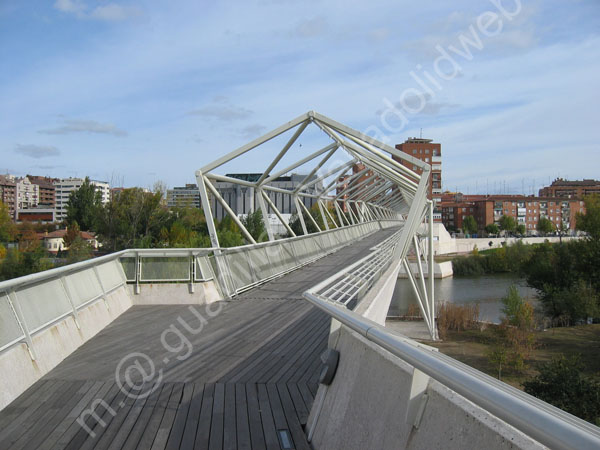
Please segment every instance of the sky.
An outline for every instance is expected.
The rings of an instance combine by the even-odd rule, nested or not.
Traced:
[[[257,0],[219,2],[189,1],[0,0],[0,173],[49,175],[54,177],[87,176],[117,185],[149,187],[160,180],[170,187],[195,182],[194,170],[311,109],[392,145],[412,136],[421,136],[442,143],[443,188],[468,193],[533,193],[558,176],[569,179],[600,178],[600,1],[596,0],[361,1]],[[228,171],[259,172],[268,164],[267,155],[259,154],[231,166]],[[308,137],[296,149],[308,153],[315,141]]]

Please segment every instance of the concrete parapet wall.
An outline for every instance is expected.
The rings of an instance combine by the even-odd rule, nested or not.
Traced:
[[[540,449],[545,447],[434,380],[430,380],[426,389],[427,399],[422,415],[418,413],[418,408],[410,414],[416,418],[408,423],[406,419],[412,380],[413,368],[392,354],[345,327],[340,327],[335,346],[340,353],[339,365],[333,382],[328,388],[321,384],[307,424],[314,424],[312,432],[312,443],[315,449],[433,449]]]
[[[18,344],[0,353],[0,371],[3,375],[0,379],[0,410],[6,406],[74,351],[115,319],[132,305],[131,298],[124,285],[106,296],[104,300],[101,299],[78,311],[78,318],[81,329],[78,328],[74,319],[71,314],[33,336],[32,341],[36,359],[32,360],[25,343]]]
[[[157,284],[141,284],[139,287],[139,293],[135,295],[135,285],[128,285],[127,287],[132,299],[134,305],[170,305],[193,304],[209,304],[222,299],[213,281],[198,283],[194,283],[192,292],[188,283]]]

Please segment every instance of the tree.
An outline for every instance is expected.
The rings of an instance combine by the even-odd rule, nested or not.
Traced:
[[[105,248],[115,251],[127,248],[139,247],[143,248],[161,245],[162,229],[169,229],[173,221],[177,219],[176,215],[171,214],[162,201],[162,196],[160,192],[152,193],[146,192],[139,188],[129,188],[122,191],[119,195],[114,197],[105,205],[99,208],[96,223],[96,230],[100,240]]]
[[[600,195],[594,194],[595,195],[586,196],[584,200],[586,211],[584,214],[578,213],[576,217],[576,229],[587,232],[590,239],[596,241],[600,241]]]
[[[514,231],[516,227],[516,223],[515,219],[511,216],[504,215],[500,218],[499,223],[500,227],[505,233],[509,233]]]
[[[487,355],[490,362],[497,368],[498,372],[498,379],[501,380],[502,372],[502,368],[507,364],[508,360],[508,348],[501,342],[491,347]]]
[[[75,191],[71,192],[67,206],[67,215],[66,222],[70,225],[77,221],[80,228],[86,231],[94,229],[95,222],[98,214],[98,210],[101,206],[101,192],[97,191],[95,186],[90,181],[87,176],[80,188]]]
[[[464,233],[469,235],[477,233],[478,228],[478,224],[473,216],[469,215],[464,218],[463,223],[463,229]]]
[[[517,234],[524,235],[526,232],[526,228],[524,224],[519,224],[516,226],[516,230]]]
[[[69,227],[68,226],[67,231],[63,239],[64,244],[67,248],[71,246],[75,239],[80,238],[80,229],[78,223],[74,220]]]
[[[6,242],[14,240],[16,231],[15,225],[12,220],[9,213],[8,207],[0,200],[0,242]]]
[[[579,356],[572,356],[568,358],[561,356],[541,366],[539,375],[523,383],[525,392],[592,423],[600,426],[600,383],[592,378],[586,377],[582,374],[582,364]]]
[[[487,233],[491,235],[497,235],[499,232],[499,228],[497,224],[493,223],[489,224],[485,227],[486,234]]]
[[[513,284],[508,290],[507,295],[501,299],[503,306],[502,311],[504,315],[502,319],[501,325],[497,330],[497,341],[488,355],[489,360],[498,367],[500,378],[503,365],[508,365],[518,372],[522,372],[525,367],[525,361],[533,349],[535,342],[533,331],[534,326],[533,307],[521,298],[516,287]]]
[[[83,239],[78,235],[69,245],[67,260],[69,264],[89,259],[92,257],[92,249],[90,245]]]
[[[542,216],[541,215],[537,224],[537,230],[544,235],[550,233],[554,232],[554,226],[553,222],[546,217]]]
[[[258,242],[266,241],[268,238],[265,228],[263,220],[262,212],[260,209],[256,209],[255,211],[246,215],[241,221],[244,226],[253,238]]]

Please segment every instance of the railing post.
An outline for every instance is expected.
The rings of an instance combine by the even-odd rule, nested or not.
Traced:
[[[190,276],[189,289],[189,293],[192,294],[195,292],[195,285],[194,285],[196,270],[196,261],[194,256],[192,252],[190,252]]]
[[[140,286],[141,274],[142,264],[141,259],[139,253],[136,252],[135,261],[135,283],[134,294],[139,295],[141,290]]]
[[[66,295],[72,310],[73,317],[76,325],[80,331],[81,327],[79,320],[77,308],[75,306],[73,299],[73,297],[67,284],[65,281],[65,277],[64,275],[59,278],[62,287]]]
[[[31,336],[25,319],[19,304],[17,293],[13,288],[7,294],[8,299],[12,309],[16,316],[19,324],[23,332],[28,350],[29,353],[32,360],[36,360],[37,358],[36,352],[34,348]]]
[[[107,310],[110,310],[110,306],[106,297],[107,291],[103,283],[99,273],[98,270],[97,265],[94,265],[93,268],[94,274],[95,274],[103,293],[102,297]]]

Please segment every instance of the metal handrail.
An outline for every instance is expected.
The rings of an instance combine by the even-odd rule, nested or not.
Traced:
[[[377,323],[365,318],[337,303],[327,300],[307,291],[303,295],[307,300],[347,327],[373,342],[457,393],[541,443],[551,448],[570,449],[600,449],[600,428],[561,410],[441,353],[425,349],[410,339],[392,332]]]

